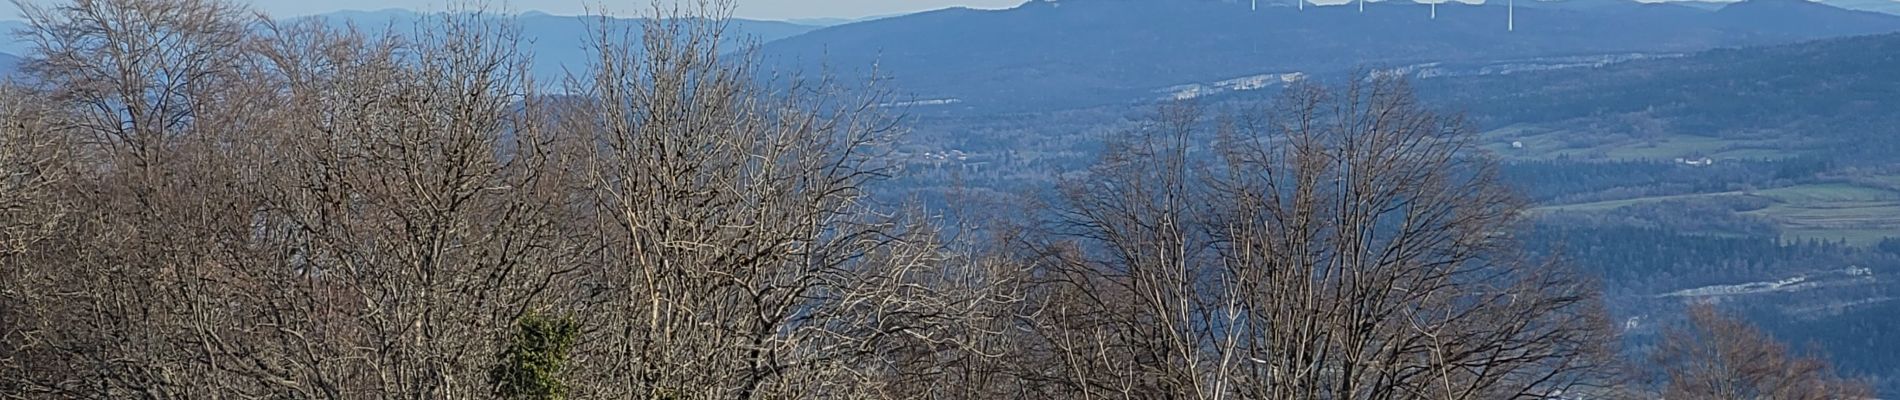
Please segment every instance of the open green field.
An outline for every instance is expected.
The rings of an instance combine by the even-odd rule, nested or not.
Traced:
[[[1535,211],[1605,211],[1637,204],[1671,201],[1691,201],[1729,196],[1753,196],[1772,200],[1771,206],[1741,213],[1762,217],[1774,222],[1781,228],[1783,241],[1799,241],[1813,239],[1832,241],[1844,240],[1852,245],[1863,246],[1874,244],[1887,237],[1900,237],[1900,192],[1881,188],[1842,183],[1822,183],[1746,192],[1727,192],[1648,197],[1632,199],[1539,207]]]
[[[1645,197],[1629,199],[1582,203],[1542,206],[1533,209],[1533,211],[1606,211],[1633,205],[1679,200],[1687,200],[1725,196],[1742,196],[1749,195],[1742,192],[1719,192],[1717,193],[1706,193],[1660,196]]]
[[[1543,160],[1565,158],[1580,160],[1627,161],[1636,160],[1666,160],[1707,157],[1716,160],[1766,160],[1787,158],[1798,155],[1798,147],[1777,140],[1761,139],[1741,140],[1682,134],[1661,134],[1654,137],[1639,139],[1623,135],[1609,134],[1535,125],[1518,124],[1480,133],[1482,146],[1503,158],[1518,160]],[[1511,146],[1513,142],[1523,144],[1521,148]]]
[[[1854,245],[1871,245],[1888,236],[1900,237],[1900,192],[1876,188],[1843,184],[1801,185],[1759,192],[1778,201],[1772,206],[1747,213],[1770,218],[1783,228],[1783,240],[1805,240],[1809,239],[1844,240]]]
[[[1867,246],[1887,237],[1900,237],[1900,175],[1855,178],[1854,183],[1817,183],[1745,192],[1739,191],[1658,196],[1586,203],[1552,205],[1536,208],[1535,212],[1564,211],[1583,212],[1606,211],[1639,204],[1673,201],[1713,200],[1725,197],[1744,196],[1770,200],[1768,207],[1741,213],[1773,221],[1781,230],[1784,242],[1819,239]],[[1796,139],[1766,137],[1739,139],[1669,133],[1637,138],[1625,132],[1598,131],[1545,124],[1516,124],[1481,133],[1482,146],[1507,160],[1544,160],[1557,159],[1613,161],[1695,159],[1706,157],[1716,161],[1781,159],[1800,155],[1804,146]]]

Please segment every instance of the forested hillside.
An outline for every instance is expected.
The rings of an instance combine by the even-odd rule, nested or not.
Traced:
[[[1624,322],[1626,338],[1638,343],[1654,340],[1686,303],[1712,301],[1745,311],[1777,336],[1816,341],[1825,352],[1848,359],[1851,372],[1892,378],[1900,366],[1890,360],[1900,349],[1870,337],[1892,316],[1890,275],[1900,272],[1900,259],[1878,247],[1900,234],[1900,168],[1894,167],[1900,121],[1884,110],[1900,92],[1890,71],[1900,71],[1893,58],[1900,36],[1874,35],[1793,44],[1635,57],[1610,57],[1431,64],[1365,71],[1412,77],[1429,107],[1464,115],[1481,133],[1477,144],[1501,159],[1500,177],[1538,207],[1524,237],[1536,253],[1562,256],[1604,280],[1612,313]],[[1012,203],[1034,198],[1033,187],[1058,181],[1061,172],[1085,164],[1107,137],[1141,128],[1159,100],[1126,105],[1073,108],[1060,111],[975,113],[938,106],[913,106],[910,173],[896,182],[915,193],[952,193],[962,202]],[[1211,113],[1247,121],[1250,112],[1270,108],[1282,91],[1271,88],[1210,93],[1190,100]],[[1804,279],[1792,285],[1722,293],[1723,287],[1776,282]],[[1844,279],[1841,272],[1865,267],[1873,278]],[[1311,75],[1312,80],[1339,82],[1355,74]],[[1885,377],[1887,390],[1900,389]],[[1693,296],[1669,296],[1688,289]]]
[[[1900,35],[1889,34],[1825,40],[1791,45],[1716,50],[1679,58],[1631,61],[1599,68],[1426,81],[1427,93],[1443,94],[1440,100],[1468,110],[1490,125],[1617,117],[1654,120],[1659,124],[1652,131],[1631,133],[1680,134],[1746,141],[1774,140],[1766,145],[1793,152],[1808,151],[1839,156],[1838,161],[1893,161],[1900,138],[1884,134],[1900,124],[1900,116],[1890,111],[1894,93],[1900,93]]]
[[[1109,104],[1122,105],[1168,86],[1295,72],[1323,75],[1345,73],[1358,67],[1638,52],[1686,52],[1725,47],[1788,43],[1821,38],[1900,31],[1900,16],[1848,10],[1800,0],[1750,0],[1706,10],[1671,3],[1597,2],[1587,7],[1520,1],[1513,17],[1500,1],[1475,6],[1452,1],[1439,7],[1435,19],[1424,3],[1374,1],[1362,12],[1352,5],[1296,8],[1294,1],[1260,1],[1257,10],[1248,2],[1185,0],[1038,0],[1007,10],[948,9],[827,28],[768,44],[764,53],[777,69],[800,71],[832,70],[853,76],[874,72],[891,80],[894,86],[922,100],[959,100],[954,106],[990,112],[1038,111]]]
[[[1873,398],[1900,378],[1899,345],[1873,340],[1889,331],[1900,252],[1900,169],[1869,155],[1893,128],[1864,103],[1891,100],[1881,67],[1895,35],[1703,52],[1710,46],[1774,43],[1895,29],[1900,19],[1804,2],[1757,0],[1714,9],[1612,2],[1533,3],[1515,11],[1522,37],[1496,37],[1498,6],[1445,6],[1436,22],[1400,5],[1245,11],[1238,2],[1063,0],[998,11],[951,10],[817,28],[729,20],[732,2],[672,7],[571,32],[570,18],[463,10],[410,18],[410,30],[310,18],[281,20],[227,0],[28,0],[19,78],[0,84],[0,399],[242,398],[769,399],[1215,399]],[[874,59],[900,77],[896,81],[807,71],[808,60],[868,69]],[[574,52],[539,52],[548,31],[573,36]],[[742,46],[758,26],[789,36],[760,49]],[[1254,40],[1295,36],[1299,47]],[[947,39],[933,30],[987,33]],[[544,79],[551,59],[564,79]]]

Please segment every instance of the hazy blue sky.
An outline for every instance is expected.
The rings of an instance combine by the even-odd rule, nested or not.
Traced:
[[[984,8],[1006,8],[1020,4],[1026,0],[738,0],[738,16],[747,18],[772,19],[835,17],[851,18],[928,10],[956,6]],[[317,14],[340,10],[377,10],[389,8],[403,8],[425,10],[439,9],[451,1],[439,0],[239,0],[250,3],[276,16],[291,16]],[[643,9],[651,3],[647,0],[489,0],[501,4],[506,4],[519,11],[538,10],[556,14],[580,14],[594,6],[606,4],[610,12],[623,13]],[[19,11],[10,2],[0,0],[0,13],[4,13],[4,19],[16,19]]]

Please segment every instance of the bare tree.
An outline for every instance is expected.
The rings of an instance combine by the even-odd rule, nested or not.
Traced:
[[[1671,399],[1748,399],[1803,400],[1870,399],[1875,395],[1865,382],[1838,375],[1830,363],[1821,358],[1791,354],[1787,346],[1744,321],[1724,314],[1711,305],[1697,304],[1689,308],[1687,321],[1666,330],[1651,358],[1666,381],[1662,395]]]
[[[69,131],[76,150],[92,168],[63,192],[90,212],[74,217],[63,248],[48,249],[44,260],[71,266],[38,274],[22,287],[47,287],[26,302],[32,326],[19,328],[21,347],[37,355],[28,393],[88,398],[265,396],[443,398],[487,395],[486,367],[493,363],[500,333],[554,284],[553,270],[571,264],[570,249],[549,245],[569,220],[562,206],[564,182],[555,176],[535,112],[539,101],[508,27],[485,15],[456,14],[426,23],[419,36],[374,38],[305,24],[259,28],[241,8],[211,0],[83,0],[55,6],[27,4],[42,58],[31,66],[58,106],[75,111]]]
[[[531,75],[516,26],[489,13],[450,13],[419,23],[412,34],[371,34],[312,21],[279,22],[218,0],[73,0],[24,4],[41,55],[29,65],[36,87],[11,89],[0,116],[0,342],[0,395],[25,398],[455,398],[562,393],[585,398],[965,398],[1032,397],[1484,398],[1545,396],[1589,382],[1605,336],[1589,285],[1513,252],[1508,232],[1522,208],[1491,179],[1488,161],[1470,156],[1461,125],[1420,108],[1398,82],[1381,80],[1335,94],[1314,88],[1297,89],[1264,124],[1229,123],[1209,142],[1197,108],[1171,107],[1154,125],[1113,145],[1103,164],[1065,185],[1059,223],[1046,231],[966,226],[949,229],[924,209],[876,204],[867,193],[891,171],[887,146],[900,133],[875,84],[857,89],[824,79],[761,81],[755,54],[725,48],[728,1],[657,10],[636,28],[600,23],[594,64],[551,94]],[[511,359],[524,368],[560,364],[559,382],[496,378]],[[544,327],[560,340],[523,341],[524,321],[547,315],[573,316]]]
[[[11,288],[26,290],[17,326],[8,339],[30,358],[22,373],[33,381],[21,391],[69,397],[128,397],[169,398],[213,395],[222,359],[202,353],[218,335],[224,297],[212,288],[225,272],[216,260],[225,240],[239,234],[243,215],[226,212],[242,200],[236,196],[238,174],[222,150],[237,147],[223,128],[246,118],[237,109],[248,102],[220,89],[238,80],[235,65],[246,28],[239,8],[221,2],[104,0],[61,4],[19,3],[32,25],[26,37],[39,51],[26,68],[47,95],[40,99],[63,116],[37,133],[69,145],[76,174],[58,187],[60,200],[83,212],[64,215],[58,237],[40,243],[20,265],[56,265],[60,268],[34,268]]]
[[[42,290],[31,285],[36,272],[32,260],[40,259],[37,250],[59,237],[62,219],[73,210],[61,193],[60,186],[68,183],[71,175],[71,145],[64,136],[57,134],[60,123],[60,111],[45,104],[43,95],[27,88],[9,85],[0,88],[0,369],[12,374],[26,375],[26,365],[38,363],[36,356],[25,342],[31,319],[27,308]],[[28,389],[17,379],[0,379],[0,393],[20,393]]]
[[[1293,87],[1264,121],[1219,121],[1219,136],[1197,135],[1208,123],[1191,103],[1164,108],[1155,122],[1112,144],[1102,163],[1064,188],[1053,238],[1036,245],[1043,258],[1036,327],[1048,358],[1033,379],[1055,382],[1064,392],[1087,397],[1274,398],[1540,398],[1594,383],[1593,370],[1607,362],[1608,331],[1591,285],[1552,266],[1527,259],[1515,251],[1509,234],[1523,207],[1492,177],[1490,162],[1472,148],[1462,122],[1424,110],[1401,80],[1379,78],[1334,92],[1315,86]]]
[[[413,34],[371,35],[312,22],[280,23],[213,0],[79,0],[51,5],[26,4],[42,57],[30,67],[45,86],[45,110],[9,104],[5,141],[7,225],[5,357],[9,392],[27,396],[94,398],[144,397],[465,398],[500,393],[490,375],[524,315],[577,315],[568,392],[585,397],[902,397],[947,392],[927,383],[949,379],[945,363],[1001,357],[995,335],[1017,298],[1004,264],[955,252],[920,212],[882,212],[864,199],[867,186],[885,173],[882,148],[897,132],[873,96],[851,97],[830,81],[757,84],[749,56],[731,56],[721,47],[725,4],[662,10],[632,33],[602,24],[599,62],[559,96],[540,94],[514,26],[489,14],[453,13],[421,23]],[[28,270],[45,262],[67,268]]]
[[[58,185],[66,183],[71,172],[72,146],[67,136],[56,133],[63,121],[61,111],[46,105],[44,95],[25,87],[8,85],[0,88],[0,144],[0,259],[23,253],[54,232],[57,223],[69,209],[58,196]]]
[[[598,251],[586,268],[586,339],[575,351],[590,362],[582,381],[619,383],[592,386],[584,397],[758,398],[803,397],[896,397],[910,388],[893,386],[894,378],[926,379],[933,374],[902,370],[894,356],[941,357],[983,327],[961,323],[1009,295],[978,290],[990,285],[977,262],[946,252],[928,220],[879,212],[866,199],[868,185],[887,173],[885,147],[896,134],[892,120],[875,110],[881,98],[873,87],[856,96],[830,81],[789,80],[761,84],[750,53],[727,53],[721,17],[730,4],[702,2],[697,9],[662,9],[636,33],[620,31],[603,20],[593,72],[571,83],[576,99],[561,113],[588,117],[562,119],[562,134],[581,138],[579,152],[591,201],[580,206],[591,226],[584,232]]]
[[[268,252],[254,276],[280,289],[251,299],[274,324],[259,332],[272,347],[270,359],[286,363],[277,374],[294,377],[289,388],[309,397],[463,398],[490,395],[488,368],[495,360],[500,339],[523,314],[555,305],[560,271],[572,268],[577,248],[559,246],[559,236],[573,226],[567,213],[565,187],[572,184],[554,161],[539,96],[518,45],[518,32],[503,19],[479,12],[448,14],[418,23],[415,35],[373,38],[310,24],[280,27],[267,55],[271,76],[282,83],[286,106],[275,114],[271,148],[281,159],[258,167],[272,179],[260,187],[265,204],[256,211],[257,248]]]

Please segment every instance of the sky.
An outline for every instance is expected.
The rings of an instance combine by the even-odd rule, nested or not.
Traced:
[[[735,12],[740,18],[764,19],[855,18],[896,14],[960,6],[991,9],[1015,7],[1026,0],[736,0],[738,4]],[[342,10],[378,10],[392,8],[423,10],[438,10],[455,0],[239,0],[278,17],[285,17],[318,14]],[[581,14],[605,4],[609,12],[623,15],[648,8],[650,0],[486,0],[507,5],[517,11],[540,11],[561,15]],[[19,12],[11,2],[0,1],[0,19],[17,19]]]

